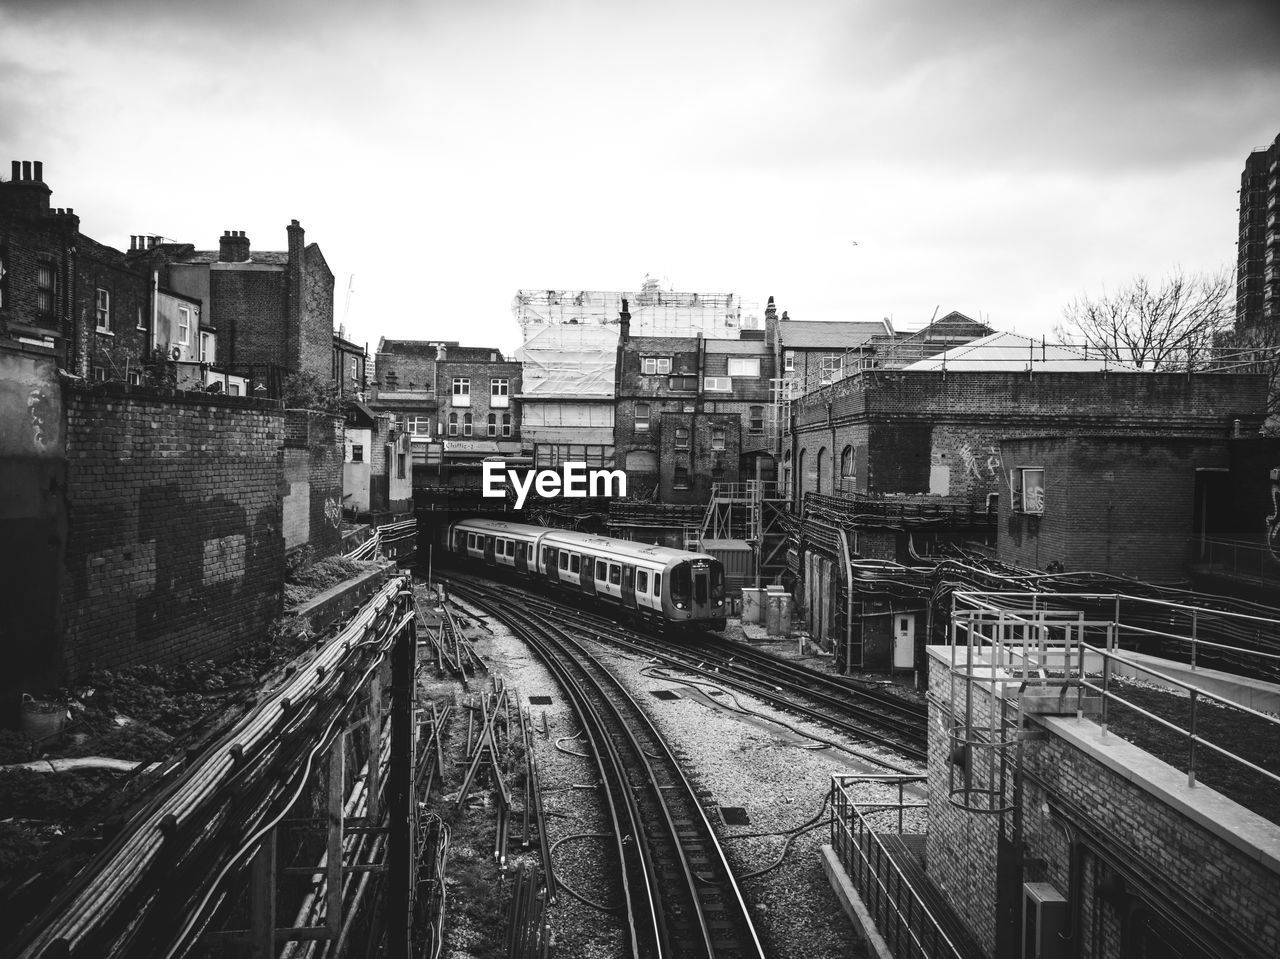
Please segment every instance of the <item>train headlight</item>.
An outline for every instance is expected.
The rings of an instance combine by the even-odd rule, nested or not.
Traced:
[[[719,607],[723,606],[723,600],[717,600],[716,602],[716,606]]]
[[[676,608],[682,610],[686,608],[684,603],[677,602],[674,604]]]

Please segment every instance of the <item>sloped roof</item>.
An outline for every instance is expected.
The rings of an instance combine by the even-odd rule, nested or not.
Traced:
[[[377,353],[383,353],[401,355],[427,355],[434,359],[437,352],[437,346],[445,346],[446,350],[453,349],[459,346],[459,341],[427,340],[406,340],[382,338],[377,348]]]
[[[883,321],[804,321],[787,319],[778,324],[779,337],[784,348],[793,349],[806,349],[825,348],[843,351],[861,346],[874,336],[890,332]]]
[[[905,371],[925,371],[946,369],[950,371],[1016,371],[1040,367],[1052,372],[1087,372],[1107,370],[1113,372],[1140,372],[1136,367],[1110,360],[1092,357],[1077,349],[1060,344],[1051,344],[1015,333],[998,332],[905,366]]]
[[[287,251],[268,251],[251,249],[249,261],[233,261],[237,263],[245,263],[287,266],[289,255]],[[220,252],[216,250],[211,251],[197,250],[176,258],[175,262],[188,264],[215,263],[220,262]]]

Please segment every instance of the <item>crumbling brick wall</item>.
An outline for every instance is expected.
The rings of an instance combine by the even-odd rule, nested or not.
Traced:
[[[280,503],[282,415],[272,404],[248,398],[176,393],[113,384],[66,390],[67,499],[70,525],[62,599],[68,671],[73,675],[93,663],[113,666],[225,657],[244,641],[259,637],[280,610],[284,566]]]

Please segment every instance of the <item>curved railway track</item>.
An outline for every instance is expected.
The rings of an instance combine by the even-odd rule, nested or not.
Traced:
[[[447,580],[456,586],[481,584],[488,594],[505,598],[509,603],[557,619],[567,627],[661,661],[721,685],[731,687],[834,728],[854,738],[888,748],[922,764],[927,758],[925,725],[928,711],[923,703],[915,703],[784,660],[739,644],[730,644],[719,638],[695,637],[678,645],[667,639],[659,639],[596,614],[560,604],[525,589],[470,575],[450,572]],[[903,769],[868,756],[869,760],[899,771]]]
[[[632,953],[638,959],[657,957],[706,957],[710,959],[747,959],[764,955],[742,894],[700,801],[667,744],[638,703],[602,663],[558,625],[529,610],[524,603],[506,601],[487,587],[452,579],[451,587],[460,597],[507,625],[537,653],[569,698],[593,747],[615,833],[615,847],[620,863]]]

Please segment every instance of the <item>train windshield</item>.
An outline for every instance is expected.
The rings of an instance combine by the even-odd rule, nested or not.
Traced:
[[[670,579],[671,598],[673,602],[682,603],[688,603],[692,592],[692,578],[688,563],[680,563],[673,568]]]

